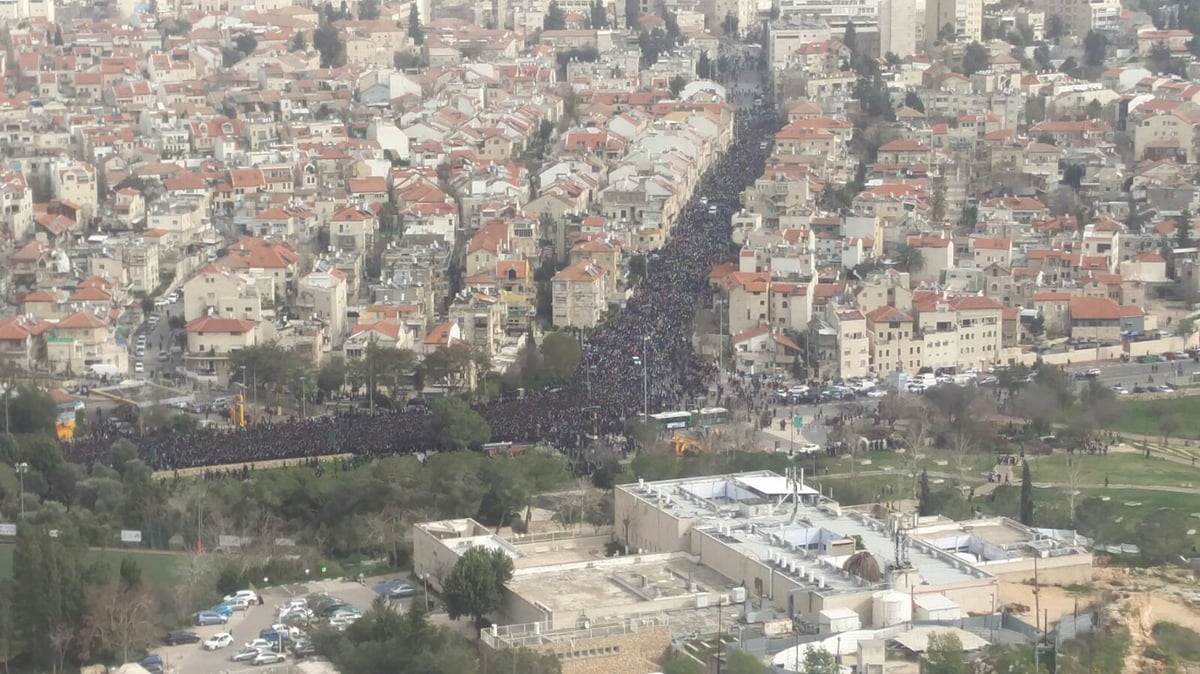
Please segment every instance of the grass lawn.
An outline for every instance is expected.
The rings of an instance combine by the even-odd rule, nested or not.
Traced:
[[[1181,438],[1200,439],[1200,397],[1184,397],[1147,400],[1128,400],[1120,402],[1121,414],[1106,427],[1118,432],[1154,435],[1159,434],[1157,420],[1166,415],[1178,419],[1179,429],[1171,434],[1173,438]]]
[[[1106,479],[1115,484],[1170,486],[1181,486],[1190,485],[1200,489],[1200,468],[1174,462],[1153,456],[1147,460],[1142,454],[1122,453],[1111,453],[1107,455],[1090,455],[1077,453],[1073,458],[1079,462],[1080,474],[1078,484],[1102,485]],[[1034,482],[1068,483],[1067,456],[1061,452],[1050,456],[1034,458],[1031,462],[1031,473]],[[1200,496],[1195,496],[1196,500],[1200,501]]]
[[[142,569],[144,577],[159,588],[169,588],[174,582],[174,571],[177,565],[186,555],[182,553],[156,552],[140,550],[90,549],[87,554],[89,560],[106,563],[115,574],[122,559],[127,557],[135,560]],[[12,577],[12,557],[15,545],[11,544],[0,544],[0,579],[8,579]]]

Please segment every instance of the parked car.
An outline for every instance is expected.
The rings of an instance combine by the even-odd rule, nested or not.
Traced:
[[[176,630],[168,633],[163,641],[167,645],[176,645],[193,643],[197,643],[201,641],[200,635],[195,632],[183,630]]]
[[[246,643],[245,648],[258,651],[265,650],[274,650],[278,648],[278,642],[269,641],[265,639],[259,638]]]
[[[195,617],[197,626],[203,626],[225,624],[228,622],[228,617],[212,611],[200,611]]]
[[[252,648],[245,648],[229,658],[233,662],[248,662],[252,660],[260,654],[263,650]]]
[[[291,649],[292,654],[297,658],[301,658],[310,657],[316,655],[316,650],[314,644],[310,641],[306,639],[295,641]]]
[[[397,599],[414,596],[416,592],[415,588],[408,582],[402,579],[397,578],[383,581],[375,586],[376,592],[391,599]]]
[[[235,599],[244,599],[257,605],[259,598],[257,593],[251,590],[241,590],[226,596],[223,599],[224,602],[229,602]],[[226,398],[217,398],[212,401],[214,405],[227,403]]]
[[[151,674],[163,674],[165,667],[163,659],[160,655],[154,654],[150,654],[138,662],[139,666]]]
[[[227,605],[235,611],[243,611],[248,610],[252,603],[248,598],[241,597],[223,602],[223,605]]]
[[[285,657],[283,654],[271,651],[262,651],[249,662],[253,665],[258,666],[269,664],[274,664],[285,661]]]
[[[821,450],[821,446],[815,443],[806,443],[796,449],[796,453],[803,454],[818,454]]]
[[[213,635],[203,643],[204,650],[216,650],[227,647],[233,644],[233,638],[231,634],[227,632],[222,632]]]
[[[269,642],[277,643],[291,641],[292,639],[290,634],[286,631],[278,631],[270,629],[260,631],[259,637]]]
[[[227,618],[231,616],[234,610],[231,604],[223,603],[214,606],[208,610]]]

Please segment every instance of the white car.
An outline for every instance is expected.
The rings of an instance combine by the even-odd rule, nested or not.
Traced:
[[[819,453],[821,449],[820,445],[813,443],[808,443],[797,448],[796,452],[800,454],[814,454]]]
[[[258,666],[269,664],[274,664],[285,661],[285,655],[271,651],[262,651],[249,662],[253,665]]]
[[[251,590],[240,590],[230,595],[224,596],[223,601],[227,603],[237,599],[245,599],[249,602],[257,604],[259,599],[258,594]]]
[[[881,398],[887,396],[887,391],[883,389],[875,388],[867,391],[865,395],[870,398]]]
[[[277,644],[262,638],[257,638],[249,642],[246,642],[245,647],[247,649],[260,650],[258,651],[267,650],[273,650]]]
[[[223,603],[229,606],[235,611],[246,611],[253,603],[257,603],[245,597],[236,597]]]
[[[342,615],[334,617],[329,620],[330,627],[337,628],[344,628],[349,626],[358,620],[359,616],[355,615]]]
[[[134,369],[135,373],[144,373],[145,370],[144,365],[141,361],[137,361],[134,365]]]
[[[231,634],[227,632],[221,632],[214,635],[203,642],[203,650],[216,650],[227,647],[233,644],[233,638]]]

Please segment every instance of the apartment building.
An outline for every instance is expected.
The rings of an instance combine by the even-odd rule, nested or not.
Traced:
[[[814,317],[809,326],[809,364],[816,369],[815,375],[821,379],[836,380],[867,376],[871,366],[870,345],[866,317],[858,310],[828,302],[820,316]]]
[[[948,35],[953,39],[976,41],[982,38],[983,0],[926,0],[925,5],[925,28],[924,35],[926,43],[932,43],[941,35]]]
[[[607,271],[588,260],[582,260],[558,272],[551,280],[553,315],[553,325],[557,328],[577,327],[582,328],[591,328],[597,325],[607,309]]]
[[[226,380],[230,374],[230,356],[234,352],[257,344],[256,321],[236,318],[226,318],[214,316],[203,316],[190,321],[186,324],[187,340],[187,352],[185,356],[185,366],[188,371],[203,376],[210,376]]]

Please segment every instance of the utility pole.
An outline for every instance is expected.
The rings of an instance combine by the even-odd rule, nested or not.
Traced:
[[[306,418],[306,379],[305,375],[300,377],[302,387],[301,396],[301,404],[302,418]]]
[[[1041,640],[1040,619],[1041,615],[1040,602],[1040,594],[1038,564],[1038,558],[1036,553],[1033,558],[1034,562],[1034,577],[1035,585],[1034,589],[1035,605],[1035,611],[1034,615],[1035,625],[1035,642],[1034,646],[1035,662],[1035,671],[1040,672],[1040,650]]]
[[[19,462],[15,466],[19,479],[19,494],[20,516],[23,520],[25,515],[25,508],[23,496],[23,488],[24,476],[28,471],[30,465],[26,462]]]

